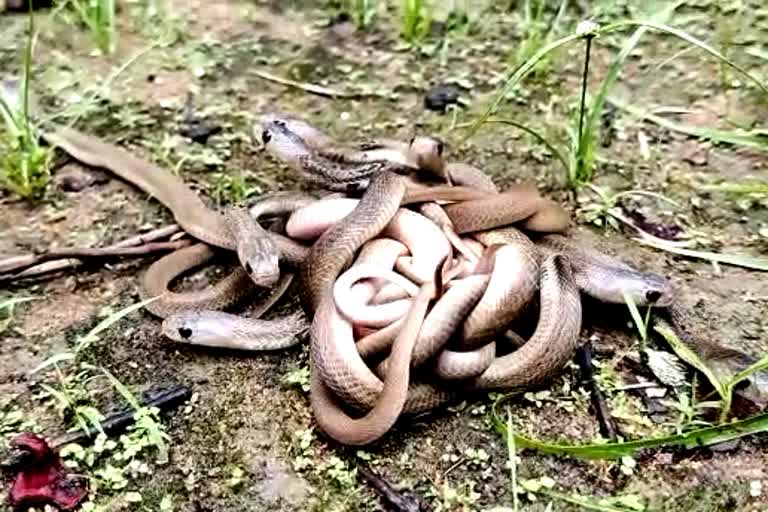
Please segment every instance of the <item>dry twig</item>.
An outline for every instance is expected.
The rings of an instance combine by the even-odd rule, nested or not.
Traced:
[[[176,224],[156,229],[148,233],[137,235],[103,248],[71,248],[53,249],[45,253],[16,256],[0,260],[0,282],[4,282],[46,274],[78,265],[84,260],[105,259],[120,257],[133,257],[176,250],[189,245],[191,241],[187,239],[166,241],[158,241],[172,236],[180,231],[180,227]]]
[[[265,80],[284,85],[300,89],[308,93],[330,98],[351,99],[358,99],[366,97],[379,97],[381,94],[370,92],[342,92],[329,88],[309,83],[304,83],[276,76],[261,70],[254,70],[253,73],[257,76]]]

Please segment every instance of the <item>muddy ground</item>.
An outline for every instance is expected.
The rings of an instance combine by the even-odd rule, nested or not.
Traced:
[[[120,4],[117,52],[99,56],[84,29],[42,17],[33,67],[33,86],[40,108],[49,115],[73,107],[87,89],[102,85],[102,96],[77,121],[76,127],[120,144],[165,167],[175,168],[213,207],[297,186],[291,173],[261,151],[250,133],[256,115],[274,109],[297,113],[342,140],[387,136],[408,140],[414,132],[438,134],[448,140],[450,156],[486,170],[500,185],[532,180],[575,215],[574,237],[644,269],[668,275],[680,290],[680,300],[694,309],[694,324],[714,338],[760,358],[768,347],[768,283],[760,272],[683,258],[639,245],[629,233],[588,225],[564,184],[562,168],[531,136],[492,124],[467,141],[453,124],[469,121],[491,101],[526,33],[518,11],[499,6],[471,12],[472,30],[433,35],[421,52],[401,47],[394,6],[363,33],[335,18],[338,11],[319,2],[165,2],[156,13],[141,3]],[[95,500],[115,510],[178,510],[182,511],[381,510],[373,490],[355,479],[353,468],[363,459],[395,484],[423,496],[437,510],[485,510],[513,505],[505,440],[491,428],[491,397],[475,397],[431,416],[401,422],[384,441],[362,451],[340,448],[314,432],[306,391],[285,381],[307,367],[307,344],[280,353],[248,355],[178,346],[159,335],[159,320],[142,311],[131,315],[103,334],[84,356],[90,363],[106,367],[135,392],[178,382],[192,387],[196,396],[189,405],[166,417],[171,448],[168,464],[151,463],[151,473],[132,479],[124,490],[100,491]],[[701,189],[705,183],[765,176],[768,157],[759,150],[692,139],[614,110],[607,123],[593,184],[618,190],[639,189],[661,193],[679,202],[679,209],[648,199],[626,203],[629,209],[682,228],[709,249],[758,255],[767,251],[765,204]],[[518,479],[553,478],[558,491],[602,498],[636,494],[650,510],[766,510],[768,448],[764,436],[754,436],[722,451],[659,452],[637,460],[624,474],[615,461],[583,461],[522,451],[517,467]],[[150,259],[87,266],[38,281],[4,284],[3,297],[36,297],[18,307],[11,327],[0,335],[0,406],[18,406],[39,428],[60,429],[63,424],[51,402],[35,399],[37,381],[57,383],[55,372],[32,376],[26,373],[51,355],[66,350],[105,315],[138,301],[139,278]],[[136,189],[109,176],[78,192],[65,192],[58,184],[64,175],[95,173],[69,161],[57,168],[46,200],[33,204],[0,195],[0,256],[21,254],[51,247],[101,245],[172,222],[168,210]],[[638,107],[671,106],[690,110],[676,119],[697,127],[751,127],[765,120],[766,104],[754,86],[716,61],[670,37],[649,33],[627,62],[614,94]],[[639,396],[614,389],[631,372],[616,362],[638,346],[627,309],[588,302],[582,337],[599,349],[596,361],[620,427],[630,439],[672,431],[676,415],[667,413],[664,424],[652,422]],[[545,67],[501,105],[501,112],[567,145],[567,127],[578,104],[583,44],[558,51]],[[576,443],[594,440],[599,430],[573,364],[536,399],[520,397],[509,401],[515,427],[522,433],[547,440]],[[681,6],[671,23],[715,45],[721,37],[733,59],[765,79],[765,61],[746,53],[768,37],[767,10],[756,1],[718,7],[714,1]],[[364,90],[392,96],[332,100],[263,80],[253,73],[258,69],[343,90]],[[24,16],[1,15],[0,72],[15,74],[24,43]],[[446,80],[460,85],[466,106],[444,115],[425,110],[422,99],[430,86]],[[196,112],[223,128],[201,145],[179,134],[189,92]],[[627,32],[595,41],[590,83],[595,91]],[[621,2],[598,2],[595,7],[603,22],[634,14]],[[546,510],[550,499],[521,496],[522,510]],[[102,380],[89,385],[98,404],[109,399],[109,384]],[[572,6],[563,19],[561,36],[584,15]],[[211,272],[188,280],[190,286],[204,286],[217,277]],[[581,510],[578,506],[555,500],[550,510]],[[124,491],[140,491],[141,503],[127,503]],[[273,314],[298,307],[295,296]],[[110,74],[141,52],[134,62],[114,77]],[[638,140],[649,141],[645,156]]]

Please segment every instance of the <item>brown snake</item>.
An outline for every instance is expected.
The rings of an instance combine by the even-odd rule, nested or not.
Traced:
[[[311,318],[312,404],[319,425],[336,440],[352,444],[373,442],[390,428],[401,412],[428,411],[456,394],[426,382],[410,383],[411,355],[430,311],[429,305],[435,291],[433,282],[425,282],[415,298],[389,353],[384,383],[373,373],[356,350],[352,325],[340,315],[332,296],[334,282],[365,243],[383,232],[402,205],[444,198],[453,203],[443,206],[455,234],[472,233],[487,246],[499,231],[493,229],[515,223],[529,231],[556,232],[564,230],[569,222],[561,208],[523,184],[498,194],[478,170],[462,171],[462,164],[435,165],[431,172],[457,185],[477,184],[475,188],[418,186],[407,176],[408,165],[390,166],[354,153],[341,157],[326,153],[319,158],[292,130],[272,120],[261,135],[271,152],[327,185],[331,181],[331,190],[365,191],[352,212],[323,232],[310,248],[279,234],[263,231],[251,251],[238,243],[260,228],[252,217],[243,216],[243,211],[231,210],[226,217],[209,209],[179,178],[114,146],[66,128],[46,138],[85,163],[106,168],[163,202],[188,234],[208,244],[237,252],[244,268],[252,268],[250,275],[239,267],[219,284],[183,298],[166,291],[178,268],[188,268],[211,259],[214,250],[201,243],[160,259],[145,275],[144,286],[146,295],[165,294],[154,305],[154,313],[163,316],[189,309],[225,309],[255,285],[274,283],[275,247],[281,260],[299,266],[303,308]],[[599,296],[612,268],[626,275],[629,286],[638,287],[630,279],[644,279],[647,274],[631,275],[629,267],[611,267],[606,260],[564,258],[573,248],[555,245],[563,241],[551,234],[535,245],[526,237],[508,236],[494,255],[498,270],[509,260],[523,263],[522,277],[505,288],[501,270],[492,271],[472,303],[456,310],[454,328],[463,318],[462,344],[445,349],[434,362],[436,375],[461,380],[465,389],[518,388],[542,382],[568,360],[576,346],[581,323],[580,289]],[[489,344],[477,346],[490,339],[520,312],[538,284],[541,307],[539,324],[532,338],[518,350],[506,356],[490,358]],[[657,302],[668,296],[667,282],[652,282],[639,295],[641,304]],[[341,410],[338,401],[369,413],[360,420],[352,420]],[[417,359],[416,365],[440,350],[439,343]],[[279,322],[261,325],[265,334],[282,328]],[[316,133],[307,137],[319,146],[330,143]],[[182,336],[188,324],[168,324]],[[211,343],[227,344],[212,329]],[[602,296],[615,301],[615,291],[611,289]],[[506,316],[489,321],[502,308]],[[237,235],[236,228],[242,226],[247,235]],[[287,346],[283,338],[276,346]],[[322,162],[336,162],[336,168]]]
[[[209,289],[181,294],[166,293],[169,282],[183,272],[208,261],[215,255],[209,246],[199,244],[163,257],[144,276],[142,290],[145,297],[161,296],[158,300],[148,304],[147,309],[158,316],[165,317],[173,313],[193,309],[226,309],[248,294],[252,287],[251,279],[245,269],[259,270],[269,268],[274,269],[274,252],[264,252],[265,248],[276,247],[282,260],[295,265],[302,262],[309,249],[284,236],[262,230],[259,237],[245,238],[251,250],[240,245],[225,216],[207,207],[198,196],[177,176],[118,147],[68,128],[63,128],[54,133],[45,135],[46,139],[82,162],[95,167],[105,168],[157,199],[171,210],[176,221],[191,236],[214,247],[237,251],[242,264],[220,283]],[[274,283],[277,276],[266,277],[259,275],[256,284]],[[239,223],[246,217],[236,214],[235,218]]]

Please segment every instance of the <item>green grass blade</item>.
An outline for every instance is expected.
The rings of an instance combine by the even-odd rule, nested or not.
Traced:
[[[723,183],[712,185],[704,185],[700,187],[703,190],[724,192],[736,194],[768,194],[768,182],[742,183],[729,183]],[[765,141],[768,145],[768,136]]]
[[[543,47],[527,60],[518,67],[505,82],[496,98],[486,110],[471,127],[468,137],[473,136],[478,130],[496,110],[508,92],[532,72],[538,62],[551,52],[558,48],[583,37],[581,34],[575,33],[552,42]]]
[[[632,456],[642,449],[679,447],[689,449],[711,445],[743,437],[749,435],[768,431],[768,412],[743,420],[717,426],[699,429],[680,434],[632,441],[598,444],[570,445],[544,442],[517,434],[513,434],[515,442],[518,447],[533,449],[546,454],[575,457],[581,459],[617,459],[624,456]],[[494,424],[498,433],[507,436],[506,425],[494,416]]]
[[[38,300],[38,297],[11,297],[11,298],[4,300],[0,304],[0,310],[8,309],[9,313],[12,313],[16,305],[22,303],[34,300]]]
[[[518,512],[519,507],[518,498],[518,484],[517,477],[516,454],[516,449],[514,437],[512,434],[512,418],[510,409],[507,406],[506,440],[508,455],[508,460],[510,469],[512,485],[513,505],[513,512]]]
[[[601,512],[627,512],[633,509],[622,507],[621,508],[599,503],[595,498],[589,498],[573,496],[563,493],[544,488],[540,488],[535,491],[535,494],[540,494],[548,497],[557,499],[580,507],[586,510],[591,510]],[[645,510],[644,508],[638,510]]]
[[[76,344],[76,352],[79,352],[89,344],[99,340],[98,335],[129,314],[158,299],[158,297],[153,297],[132,305],[112,314],[97,324],[94,328],[81,338],[79,338]]]
[[[75,354],[71,352],[63,352],[54,355],[50,357],[41,363],[29,372],[30,375],[40,372],[42,370],[60,363],[66,361],[75,360]]]
[[[725,385],[732,393],[738,383],[746,379],[754,373],[768,369],[768,354],[762,358],[743,370],[732,377]]]
[[[666,243],[658,239],[654,239],[635,238],[634,240],[642,244],[650,246],[660,250],[680,255],[698,259],[704,259],[713,262],[725,264],[763,271],[768,271],[768,259],[753,257],[745,255],[725,254],[681,248],[672,243]]]
[[[706,376],[723,401],[728,402],[730,398],[730,394],[725,385],[713,371],[700,359],[696,353],[689,348],[686,344],[682,342],[666,322],[659,320],[654,328],[667,342],[674,351],[678,357],[698,370]]]
[[[44,390],[62,405],[62,408],[68,408],[72,406],[72,404],[68,396],[64,393],[56,389],[51,386],[41,382],[40,387]]]
[[[579,154],[591,154],[590,148],[594,146],[594,136],[608,95],[617,80],[626,60],[630,54],[639,43],[642,37],[650,27],[646,25],[640,25],[626,41],[619,53],[609,68],[600,88],[591,105],[585,129],[579,141]],[[678,1],[669,4],[657,12],[649,22],[666,22],[674,12],[683,2]],[[586,161],[582,164],[588,168],[592,166],[592,161]]]
[[[703,50],[738,71],[751,81],[757,85],[763,92],[768,94],[768,88],[762,81],[728,58],[711,46],[703,41],[679,29],[657,22],[648,20],[648,21],[627,20],[627,21],[616,22],[601,29],[599,33],[608,33],[629,26],[646,26],[677,37]]]
[[[25,130],[28,140],[32,140],[31,125],[29,119],[29,94],[31,71],[31,66],[35,34],[33,2],[29,1],[29,31],[26,48],[24,64],[23,105],[22,103],[23,115],[23,121],[25,126]]]
[[[634,323],[642,341],[644,342],[647,338],[647,326],[640,313],[632,296],[624,290],[622,290],[623,297],[632,317]]]
[[[132,392],[110,372],[106,368],[100,367],[101,372],[108,378],[113,386],[135,411],[138,411],[142,407],[138,400]]]
[[[625,103],[615,98],[608,100],[617,107],[642,120],[650,121],[664,128],[704,140],[743,146],[763,150],[768,149],[768,134],[760,131],[726,130],[722,130],[692,126],[676,122],[667,118],[647,112],[640,108]]]
[[[529,134],[535,138],[548,149],[561,164],[567,172],[568,167],[567,160],[561,151],[543,135],[534,129],[516,121],[510,119],[490,118],[485,121],[486,124],[499,124],[511,126],[519,129]],[[468,123],[466,124],[458,125],[457,127],[475,126]]]

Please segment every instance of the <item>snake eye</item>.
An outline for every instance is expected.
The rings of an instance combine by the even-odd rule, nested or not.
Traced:
[[[438,156],[442,156],[444,151],[444,142],[440,141],[438,141],[437,148],[437,152]]]
[[[262,133],[261,138],[264,145],[268,144],[272,137],[268,130],[263,130]]]
[[[178,330],[179,335],[184,339],[189,339],[192,335],[192,331],[190,328],[186,327],[179,327]]]
[[[662,297],[662,293],[660,291],[656,290],[648,290],[645,294],[645,296],[646,300],[650,303],[655,303]]]

